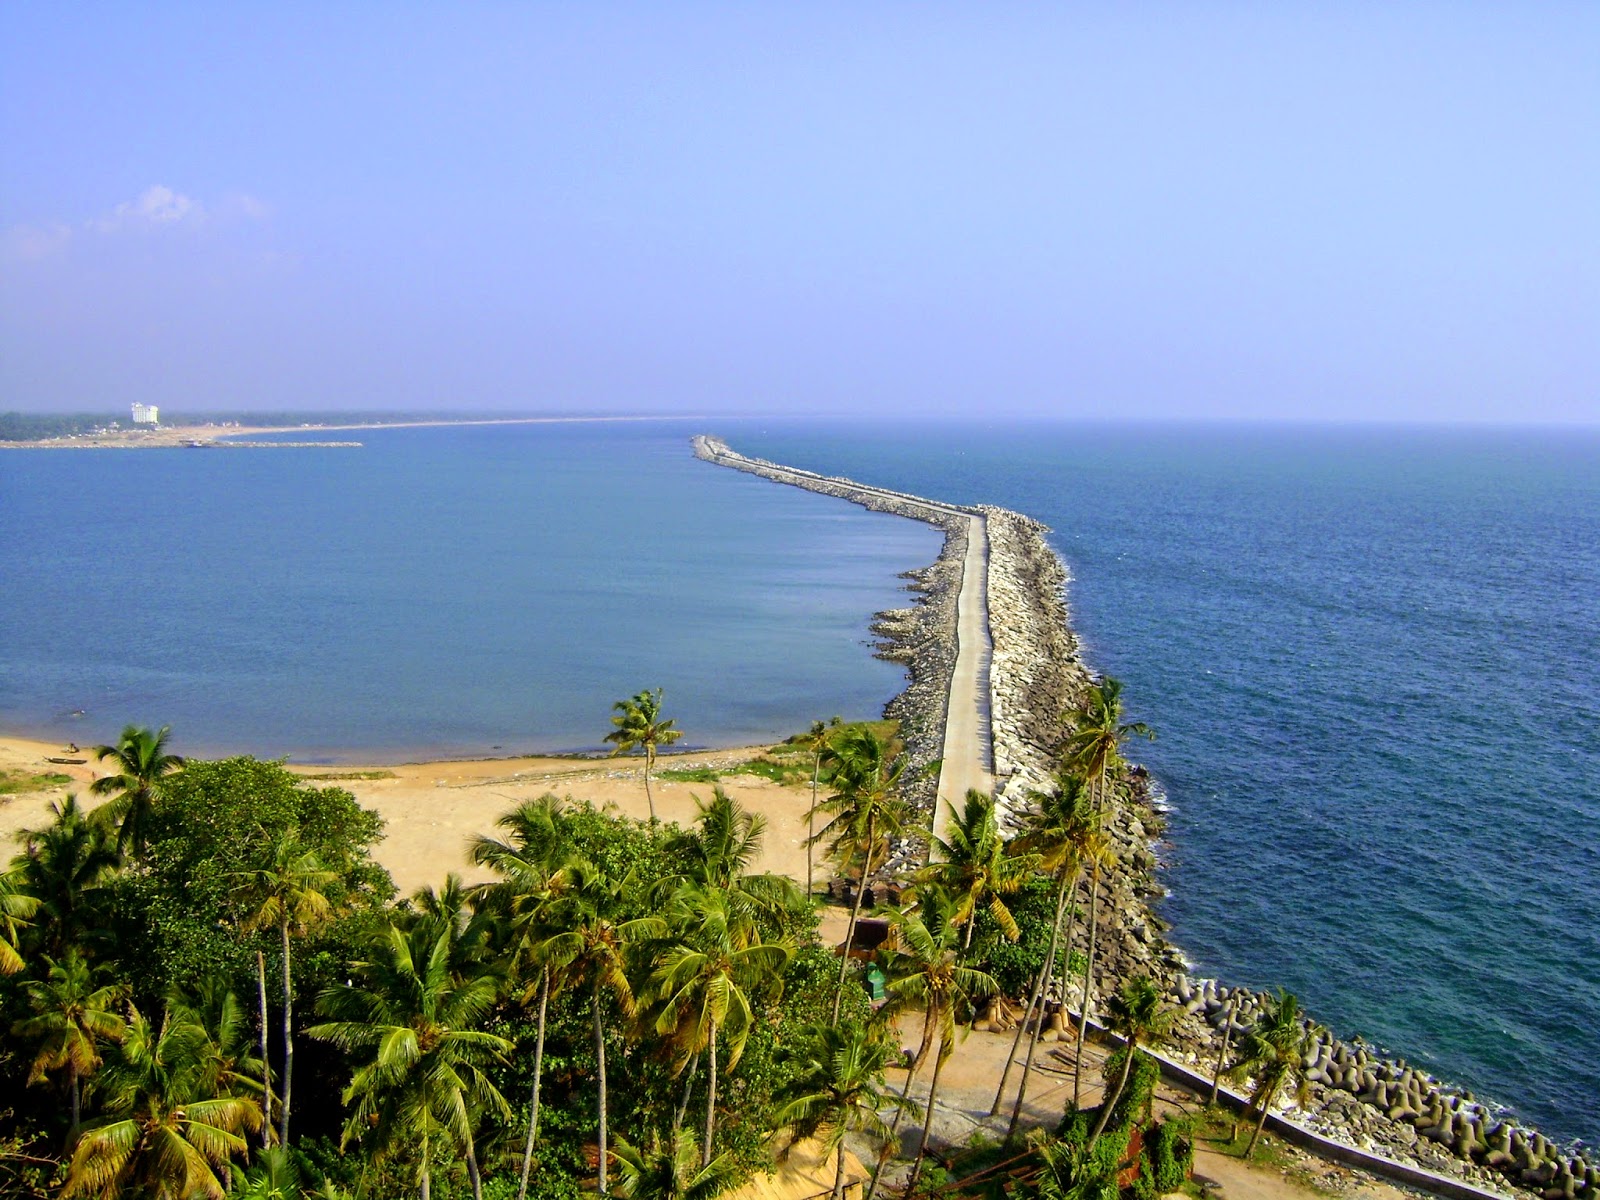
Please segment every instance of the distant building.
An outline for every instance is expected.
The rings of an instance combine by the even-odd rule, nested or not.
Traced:
[[[133,423],[137,425],[153,425],[158,424],[158,407],[154,405],[146,405],[135,403],[131,406]]]

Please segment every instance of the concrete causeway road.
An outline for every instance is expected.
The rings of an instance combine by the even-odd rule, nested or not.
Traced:
[[[992,649],[987,603],[988,547],[987,521],[982,515],[968,515],[968,539],[956,609],[957,649],[948,698],[943,749],[933,826],[935,837],[944,838],[952,817],[961,810],[967,790],[975,789],[988,794],[993,785],[990,728],[989,666]]]
[[[935,524],[952,517],[968,521],[968,536],[956,606],[956,654],[947,700],[943,745],[932,829],[936,837],[944,837],[952,816],[960,810],[967,792],[974,789],[987,793],[993,787],[990,715],[990,665],[992,646],[988,608],[989,545],[986,518],[982,513],[848,480],[830,477],[740,455],[717,439],[702,436],[695,438],[696,452],[709,461],[754,472],[773,481],[850,498],[893,503],[904,516],[913,516],[921,509]]]

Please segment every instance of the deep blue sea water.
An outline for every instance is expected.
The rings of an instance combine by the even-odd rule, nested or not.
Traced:
[[[1286,984],[1341,1035],[1360,1035],[1512,1109],[1560,1139],[1600,1135],[1600,431],[933,425],[719,421],[705,425],[745,452],[950,500],[1000,503],[1046,520],[1075,577],[1068,600],[1090,664],[1123,678],[1130,714],[1158,728],[1159,740],[1136,746],[1173,804],[1166,915],[1198,971],[1258,986]],[[873,610],[898,602],[896,572],[931,560],[938,538],[924,527],[695,462],[681,423],[362,431],[363,450],[0,453],[0,727],[86,742],[113,735],[124,720],[173,724],[182,748],[358,758],[595,746],[613,698],[660,684],[692,741],[727,744],[785,734],[821,715],[870,713],[899,687],[900,671],[869,658],[865,623]]]

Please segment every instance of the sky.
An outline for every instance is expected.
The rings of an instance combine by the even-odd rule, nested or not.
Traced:
[[[338,409],[1600,423],[1600,5],[1585,2],[877,4],[8,3],[0,6],[0,411],[113,411],[137,401],[179,410]]]

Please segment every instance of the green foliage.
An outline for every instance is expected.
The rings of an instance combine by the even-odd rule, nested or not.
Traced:
[[[1194,1147],[1192,1124],[1187,1118],[1171,1117],[1161,1121],[1144,1134],[1144,1153],[1150,1167],[1156,1194],[1166,1194],[1180,1190],[1193,1171]]]
[[[979,909],[970,960],[971,965],[992,975],[1004,996],[1026,999],[1044,963],[1055,913],[1056,884],[1045,876],[1033,876],[1007,899],[1007,904],[1022,934],[1015,943],[1007,939],[994,916],[987,908]]]
[[[1148,1054],[1138,1053],[1125,1088],[1119,1097],[1106,1128],[1125,1130],[1147,1118],[1160,1074],[1159,1065]],[[1123,1070],[1127,1048],[1118,1048],[1106,1058],[1102,1071],[1107,1095],[1113,1089]]]

